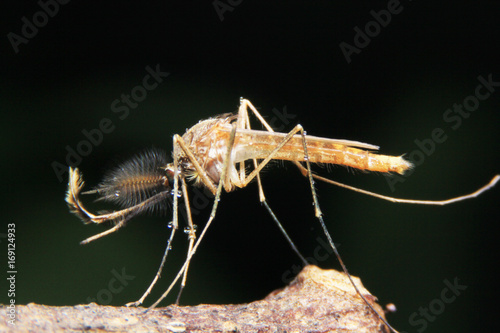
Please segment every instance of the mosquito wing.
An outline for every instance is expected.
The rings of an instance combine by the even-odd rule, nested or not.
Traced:
[[[324,143],[328,145],[340,145],[359,148],[374,150],[379,150],[379,146],[374,145],[357,141],[346,140],[342,139],[333,139],[306,135],[306,141],[312,141],[320,143]],[[237,129],[237,135],[245,136],[243,135],[255,136],[265,135],[271,137],[283,138],[287,135],[285,133],[275,132],[271,132],[259,130],[243,129]],[[221,130],[229,132],[231,128],[224,128]],[[300,135],[295,135],[299,138],[300,138]]]

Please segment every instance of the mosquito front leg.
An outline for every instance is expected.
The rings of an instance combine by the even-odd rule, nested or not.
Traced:
[[[127,306],[137,306],[141,305],[152,290],[154,286],[161,276],[162,271],[168,254],[171,249],[171,245],[176,231],[178,228],[178,221],[179,179],[181,176],[179,170],[178,155],[179,149],[185,151],[187,155],[192,154],[185,144],[180,136],[174,135],[173,141],[174,153],[174,161],[173,165],[174,173],[174,184],[172,192],[173,196],[173,213],[171,225],[172,230],[161,262],[154,279],[146,291],[138,301],[128,303]],[[185,200],[188,218],[188,223],[192,230],[193,225],[192,221],[188,195],[184,179],[181,177],[183,195]],[[190,234],[190,241],[188,251],[188,256],[192,248],[193,241]],[[186,276],[184,274],[183,283],[185,285]],[[178,300],[182,291],[183,285],[182,287],[177,299]]]
[[[160,277],[168,255],[171,249],[173,239],[178,228],[178,207],[179,179],[180,175],[178,170],[178,161],[176,157],[176,149],[178,149],[178,145],[176,145],[176,140],[175,135],[173,140],[174,154],[173,171],[174,182],[173,189],[171,193],[173,196],[173,205],[172,220],[169,226],[172,230],[163,255],[162,260],[156,274],[153,280],[150,285],[140,299],[134,302],[127,303],[126,306],[130,307],[133,306],[139,306],[143,303],[145,299],[151,292],[155,284],[156,284]]]
[[[154,286],[161,276],[161,273],[163,269],[168,254],[171,249],[171,245],[176,231],[178,229],[174,228],[173,227],[166,247],[165,250],[160,266],[152,282],[146,291],[138,301],[132,302],[126,304],[127,307],[135,307],[139,306],[143,303],[145,299],[151,292]]]
[[[184,198],[185,206],[187,215],[188,225],[184,231],[188,234],[189,243],[188,248],[187,258],[190,258],[196,238],[196,227],[193,223],[190,204],[187,188],[184,178],[181,178],[182,186],[182,190]],[[180,298],[186,283],[187,276],[189,268],[189,262],[185,269],[181,283],[179,292],[176,300],[176,304],[179,304]]]
[[[200,235],[189,254],[185,262],[168,288],[165,292],[150,308],[156,307],[169,293],[173,287],[188,268],[190,262],[203,238],[212,222],[215,217],[218,206],[220,200],[221,194],[229,167],[230,155],[234,145],[236,131],[237,127],[233,124],[226,153],[219,183],[216,189],[214,202],[212,208],[210,216],[205,226]],[[196,161],[193,156],[192,164],[194,164]]]
[[[209,177],[206,172],[201,166],[196,159],[194,155],[184,141],[180,135],[174,135],[174,159],[177,164],[178,153],[177,155],[176,152],[179,148],[184,152],[190,161],[193,165],[196,171],[200,177],[203,184],[215,195],[217,189],[213,182]]]

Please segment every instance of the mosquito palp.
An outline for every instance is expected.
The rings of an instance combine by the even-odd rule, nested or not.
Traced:
[[[151,150],[114,169],[95,190],[81,192],[84,184],[78,169],[70,168],[70,177],[66,199],[70,209],[86,223],[116,223],[113,227],[81,242],[85,244],[107,235],[123,227],[128,220],[141,213],[155,211],[164,207],[166,201],[171,200],[173,213],[169,226],[172,230],[158,270],[149,287],[138,301],[126,305],[137,306],[142,304],[160,277],[176,231],[179,227],[178,219],[179,199],[184,199],[188,226],[184,229],[188,236],[189,243],[186,260],[164,294],[151,307],[158,305],[169,293],[182,276],[177,302],[185,285],[190,262],[215,216],[223,189],[227,192],[246,187],[253,179],[257,181],[260,200],[294,251],[305,266],[307,261],[297,248],[268,204],[261,184],[260,171],[272,160],[292,161],[309,181],[316,216],[342,268],[356,291],[373,312],[377,314],[390,330],[397,332],[372,306],[359,291],[340,256],[326,227],[314,185],[315,179],[389,201],[415,204],[442,205],[473,198],[494,186],[500,179],[498,174],[488,184],[471,194],[440,201],[398,199],[356,188],[313,174],[311,167],[313,163],[336,164],[369,171],[403,173],[412,168],[412,164],[401,156],[392,156],[377,154],[378,146],[355,141],[321,138],[307,135],[301,125],[297,125],[288,133],[276,133],[250,102],[242,97],[237,114],[225,114],[202,121],[187,130],[185,135],[173,135],[173,163],[166,163],[166,154],[158,150]],[[209,219],[198,237],[192,218],[187,187],[188,183],[207,188],[215,197]],[[95,215],[84,208],[79,197],[85,193],[97,194],[100,199],[121,205],[123,209],[107,214]],[[251,128],[248,109],[259,121],[266,130],[255,130]],[[245,161],[252,161],[253,167],[251,171],[246,168]]]

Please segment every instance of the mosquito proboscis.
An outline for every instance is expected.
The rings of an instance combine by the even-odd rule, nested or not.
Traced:
[[[111,171],[96,189],[83,193],[97,193],[100,199],[120,204],[123,209],[109,213],[96,215],[85,209],[79,198],[84,184],[79,169],[69,168],[69,182],[66,200],[72,211],[86,223],[114,222],[114,227],[80,242],[85,244],[112,233],[124,226],[127,221],[139,214],[164,208],[167,200],[173,200],[173,217],[170,223],[171,233],[159,268],[151,284],[140,299],[126,305],[137,306],[142,304],[158,280],[165,264],[175,234],[178,229],[179,197],[183,198],[186,208],[187,226],[184,230],[188,235],[189,242],[186,260],[167,290],[151,307],[157,306],[169,293],[182,277],[177,303],[185,285],[190,262],[214,218],[223,189],[227,192],[246,187],[250,182],[256,179],[258,185],[259,199],[304,265],[308,264],[291,239],[266,201],[259,172],[273,159],[290,161],[296,165],[309,182],[316,216],[341,266],[357,293],[369,307],[393,332],[397,332],[373,307],[359,291],[347,269],[325,225],[314,185],[314,179],[394,202],[431,205],[444,205],[475,197],[494,186],[500,179],[500,175],[496,175],[489,183],[471,194],[440,201],[400,199],[386,196],[349,186],[315,174],[311,170],[311,163],[333,164],[342,165],[362,170],[402,174],[414,166],[401,156],[390,156],[377,154],[378,146],[355,141],[322,138],[307,135],[301,125],[297,125],[288,133],[276,133],[248,100],[241,98],[238,114],[225,114],[201,121],[186,131],[184,135],[173,135],[173,163],[167,163],[167,154],[160,150],[149,150]],[[207,188],[215,197],[209,219],[198,237],[191,213],[187,187],[188,183]],[[259,121],[266,130],[255,130],[251,128],[248,109]],[[249,171],[247,160],[251,162]]]

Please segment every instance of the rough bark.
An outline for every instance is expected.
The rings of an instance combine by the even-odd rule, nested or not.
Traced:
[[[381,320],[369,308],[356,293],[344,274],[333,270],[322,270],[315,266],[306,266],[300,274],[287,286],[282,289],[274,291],[265,298],[248,304],[228,305],[219,305],[203,304],[196,306],[180,306],[172,305],[162,308],[156,308],[145,312],[145,308],[135,308],[102,306],[92,303],[87,305],[65,306],[60,307],[31,304],[16,307],[17,315],[15,327],[8,324],[3,320],[0,324],[0,331],[25,331],[48,332],[67,330],[74,331],[95,331],[110,332],[123,331],[146,332],[389,332]],[[363,287],[359,279],[355,278],[355,282],[359,287],[361,292],[366,297],[379,313],[384,314],[382,308],[375,302],[376,298]]]

